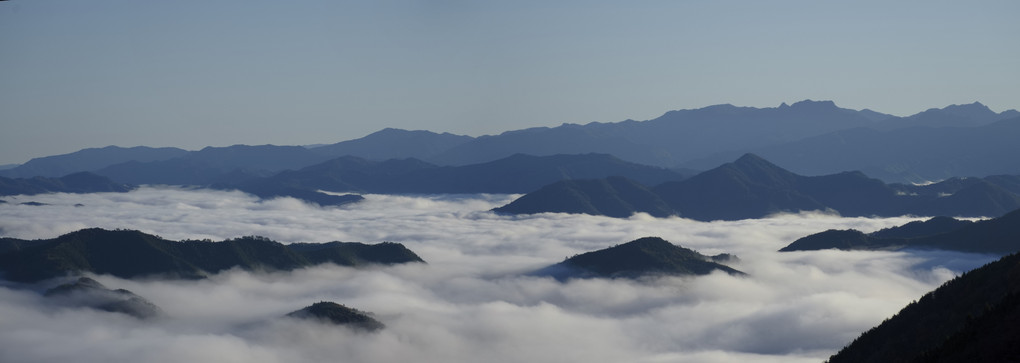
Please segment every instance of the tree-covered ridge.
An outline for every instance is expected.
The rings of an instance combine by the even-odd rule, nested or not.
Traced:
[[[1020,290],[1020,255],[1012,254],[982,267],[965,273],[908,305],[890,319],[867,331],[829,359],[829,363],[852,362],[992,362],[1015,361],[1020,349]]]
[[[365,312],[332,302],[326,301],[321,301],[296,311],[287,314],[286,316],[292,318],[316,320],[322,322],[354,328],[371,332],[383,329],[385,325],[372,317],[370,313]]]
[[[854,230],[829,230],[804,237],[779,250],[783,252],[830,249],[853,250],[892,250],[908,248],[940,249],[966,252],[987,253],[1003,255],[1020,251],[1020,208],[1001,217],[975,222],[963,221],[945,217],[935,217],[923,222],[917,221],[893,228],[885,229],[868,234]]]
[[[744,273],[713,261],[727,259],[730,255],[717,259],[671,243],[659,237],[646,237],[597,251],[584,253],[568,258],[562,262],[536,271],[535,275],[554,277],[558,279],[595,277],[614,278],[634,278],[649,275],[706,275],[718,270],[733,275],[744,275]]]
[[[286,245],[261,237],[242,237],[219,242],[186,240],[173,241],[134,230],[108,230],[92,228],[69,233],[53,239],[28,241],[5,238],[5,244],[18,247],[8,249],[0,255],[0,272],[5,280],[30,282],[67,275],[88,272],[128,278],[156,275],[188,279],[199,278],[235,267],[247,270],[290,270],[325,263],[333,263],[346,266],[357,266],[369,264],[392,264],[424,261],[413,252],[396,243],[383,243],[372,245],[354,242],[332,242],[319,245],[307,244]]]

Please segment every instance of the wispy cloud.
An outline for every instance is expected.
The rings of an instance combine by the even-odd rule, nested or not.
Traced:
[[[174,239],[197,238],[221,239],[254,234],[286,242],[360,241],[405,243],[430,264],[362,269],[322,266],[285,273],[225,272],[200,281],[129,281],[101,275],[96,278],[111,288],[126,288],[151,300],[167,313],[161,320],[141,321],[115,314],[51,305],[34,292],[0,287],[0,361],[275,362],[333,361],[506,362],[531,361],[649,362],[820,361],[864,331],[960,271],[988,262],[993,257],[945,252],[774,252],[799,237],[830,228],[855,228],[867,232],[907,222],[912,218],[867,219],[811,214],[781,215],[768,219],[705,223],[681,219],[657,219],[640,215],[625,219],[559,214],[501,216],[486,211],[514,198],[506,195],[420,197],[368,195],[365,202],[337,209],[313,207],[289,198],[260,202],[241,193],[145,188],[127,194],[45,195],[30,197],[49,206],[0,205],[0,228],[7,237],[48,238],[84,227],[132,228]],[[659,236],[707,254],[734,253],[742,259],[735,267],[750,274],[750,278],[717,274],[696,278],[671,277],[645,281],[613,280],[578,280],[565,282],[519,275],[572,255],[625,242],[644,236]],[[388,328],[376,334],[361,334],[278,317],[319,300],[331,300],[374,313]]]

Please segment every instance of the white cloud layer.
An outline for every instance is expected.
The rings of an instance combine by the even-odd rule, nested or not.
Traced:
[[[157,188],[145,188],[129,193],[4,197],[10,203],[0,204],[0,235],[21,238],[50,238],[85,227],[137,229],[172,239],[209,238],[216,240],[258,234],[283,242],[390,241],[404,243],[430,264],[363,269],[323,266],[284,273],[258,274],[232,270],[201,281],[132,281],[97,275],[108,288],[126,288],[158,304],[167,315],[155,321],[139,321],[127,316],[51,304],[34,291],[0,286],[0,361],[7,362],[324,362],[568,362],[733,362],[737,361],[820,362],[861,333],[958,273],[994,259],[989,256],[943,252],[774,252],[797,238],[830,228],[854,228],[867,232],[907,222],[913,218],[866,219],[816,214],[782,215],[767,219],[707,223],[674,218],[658,219],[640,215],[625,219],[559,214],[500,216],[486,211],[513,199],[506,195],[431,196],[424,197],[368,195],[365,202],[341,208],[317,208],[289,198],[262,202],[240,193]],[[750,274],[749,278],[717,274],[695,278],[663,278],[638,282],[622,280],[581,280],[565,282],[519,275],[572,255],[625,242],[644,236],[658,236],[706,254],[734,253],[742,260],[732,266]],[[374,313],[388,328],[373,335],[276,318],[323,299]],[[45,206],[17,205],[30,200],[50,204]]]

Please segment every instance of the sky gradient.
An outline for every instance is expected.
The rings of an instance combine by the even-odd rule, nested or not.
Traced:
[[[842,107],[908,115],[935,107],[979,101],[998,111],[1020,107],[1020,21],[1020,1],[951,2],[947,1],[862,2],[844,3],[808,1],[650,1],[635,3],[583,1],[542,2],[404,1],[349,2],[325,1],[276,2],[206,1],[144,2],[120,0],[63,1],[11,0],[0,4],[0,164],[22,163],[32,158],[103,146],[173,146],[188,149],[244,143],[288,145],[331,143],[360,137],[388,126],[478,136],[527,127],[654,118],[667,111],[727,103],[743,106],[772,107],[805,99],[832,100]]]

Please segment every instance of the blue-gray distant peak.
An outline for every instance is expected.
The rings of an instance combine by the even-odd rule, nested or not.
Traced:
[[[839,108],[833,101],[829,100],[816,101],[810,100],[804,100],[795,103],[789,107],[794,108],[803,108],[808,109],[823,110]]]

